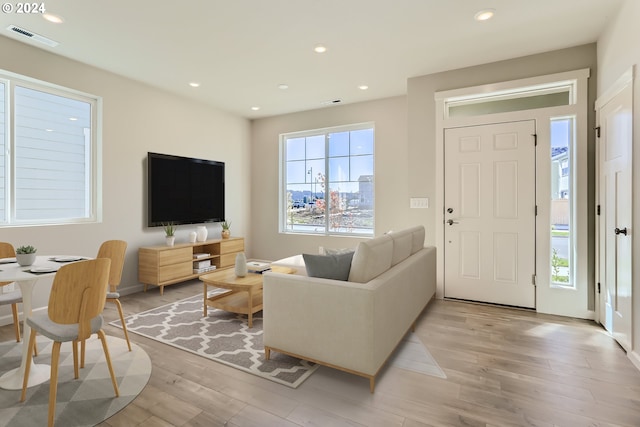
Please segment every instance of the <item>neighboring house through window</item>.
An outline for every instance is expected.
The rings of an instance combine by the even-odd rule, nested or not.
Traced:
[[[286,134],[281,135],[282,171],[282,192],[280,214],[281,232],[295,233],[365,235],[373,236],[374,228],[374,127],[372,123],[361,124]]]
[[[95,221],[97,217],[98,124],[100,98],[11,73],[0,71],[0,225],[23,225],[89,222]]]

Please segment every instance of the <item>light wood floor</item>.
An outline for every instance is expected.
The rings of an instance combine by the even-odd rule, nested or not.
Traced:
[[[446,373],[446,380],[391,367],[384,370],[378,378],[374,395],[369,392],[368,380],[327,368],[322,367],[297,389],[286,387],[133,334],[130,338],[147,351],[153,363],[153,372],[147,388],[128,407],[99,425],[110,427],[139,426],[151,427],[176,426],[396,426],[413,427],[436,426],[640,426],[640,373],[630,362],[621,348],[598,326],[592,322],[537,314],[526,311],[448,301],[436,300],[429,305],[417,323],[416,333]],[[131,314],[202,292],[199,281],[165,287],[164,297],[155,289],[121,298],[125,314]],[[104,317],[109,321],[118,318],[113,305],[108,303]],[[1,339],[10,339],[13,331],[7,326],[0,328]],[[122,336],[121,330],[107,325],[105,329],[108,334]]]

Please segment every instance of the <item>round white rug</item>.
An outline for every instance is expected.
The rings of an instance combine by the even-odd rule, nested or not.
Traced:
[[[144,388],[150,378],[152,367],[150,358],[144,350],[134,343],[130,353],[124,339],[107,335],[107,342],[120,393],[120,397],[115,397],[100,341],[94,334],[86,343],[85,368],[80,369],[80,378],[75,380],[73,376],[73,361],[71,343],[63,343],[61,350],[58,383],[55,425],[69,427],[93,426],[112,416],[130,403]],[[28,388],[26,402],[19,402],[21,390],[8,390],[0,389],[0,426],[31,426],[47,424],[49,385],[48,381],[40,385]],[[12,341],[0,343],[0,375],[20,365],[22,344]],[[39,353],[35,359],[36,363],[50,365],[52,342],[44,337],[38,336],[37,340]]]

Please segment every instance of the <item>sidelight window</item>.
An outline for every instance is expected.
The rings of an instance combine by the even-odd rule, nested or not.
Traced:
[[[551,159],[551,207],[550,211],[551,219],[550,237],[551,241],[551,286],[573,287],[572,236],[572,200],[573,196],[571,174],[571,168],[575,127],[573,116],[563,118],[552,118],[550,123]]]

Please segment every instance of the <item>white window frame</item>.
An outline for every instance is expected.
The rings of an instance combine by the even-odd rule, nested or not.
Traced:
[[[31,226],[88,223],[96,223],[102,220],[101,200],[102,196],[102,140],[102,101],[101,97],[0,69],[0,83],[5,84],[5,96],[3,101],[6,107],[5,116],[6,122],[4,155],[6,176],[4,181],[5,191],[5,209],[7,216],[5,221],[0,220],[0,228]],[[88,103],[91,109],[91,128],[88,135],[90,146],[85,158],[85,167],[88,171],[89,180],[88,187],[89,193],[88,198],[85,202],[89,204],[86,216],[74,218],[33,220],[16,220],[15,180],[16,174],[15,168],[14,109],[14,91],[16,86],[22,87]]]
[[[279,232],[282,234],[309,234],[317,236],[342,236],[373,237],[375,230],[375,126],[374,122],[361,123],[316,129],[280,134],[279,143],[280,148],[279,175],[280,188],[279,197]],[[357,232],[342,230],[331,230],[327,213],[330,204],[327,201],[327,207],[325,211],[325,217],[324,230],[311,232],[302,230],[294,230],[287,227],[287,206],[288,194],[286,169],[287,171],[286,143],[287,139],[302,137],[316,136],[320,134],[325,134],[325,171],[328,171],[329,155],[328,146],[326,134],[354,131],[372,129],[374,134],[372,151],[373,161],[372,171],[373,179],[371,183],[373,199],[372,207],[373,215],[372,224],[370,232]],[[325,188],[325,201],[329,198],[328,193]],[[330,183],[327,175],[327,190]]]

